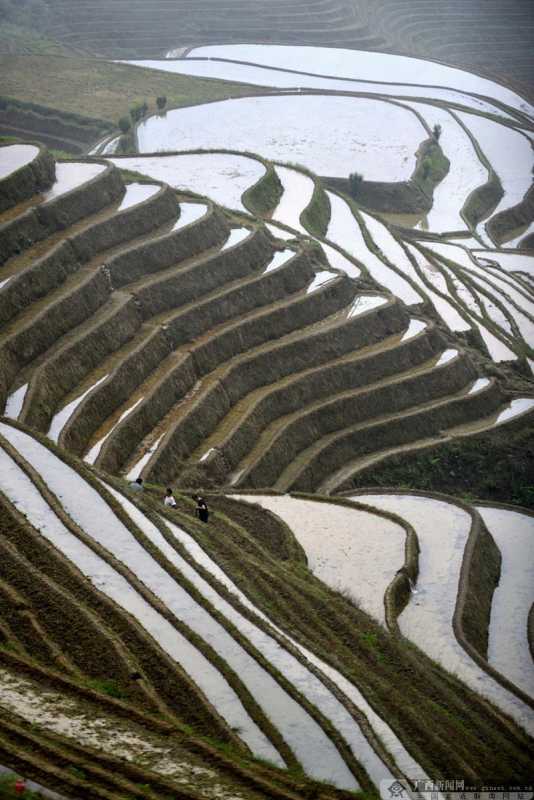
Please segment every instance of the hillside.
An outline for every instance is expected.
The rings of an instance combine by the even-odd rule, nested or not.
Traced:
[[[496,52],[497,78],[422,58],[427,42],[436,58],[441,45],[421,0],[406,26],[402,0],[387,4],[325,0],[137,3],[34,0],[22,9],[0,0],[0,22],[40,32],[66,50],[1,56],[6,78],[0,104],[0,340],[0,796],[14,800],[24,777],[27,800],[350,800],[426,800],[418,780],[436,785],[431,800],[462,800],[448,788],[530,790],[534,752],[534,496],[531,465],[534,446],[534,107],[518,81],[505,83],[506,47]],[[453,2],[444,43],[459,54],[472,31]],[[514,0],[510,36],[528,17]],[[489,38],[500,18],[491,1],[485,23]],[[274,44],[260,38],[268,26]]]
[[[194,503],[179,496],[177,510],[164,509],[157,495],[124,492],[124,486],[110,478],[103,479],[44,440],[36,439],[17,426],[0,424],[3,520],[2,634],[0,692],[2,700],[0,751],[2,758],[36,780],[90,797],[121,796],[224,797],[229,782],[233,797],[345,797],[358,788],[372,793],[384,779],[437,777],[469,767],[468,781],[528,782],[532,752],[532,721],[531,678],[521,670],[529,656],[524,625],[530,601],[526,595],[514,630],[487,627],[493,598],[493,614],[506,613],[507,593],[529,584],[529,571],[506,550],[506,537],[494,544],[502,515],[513,515],[518,543],[531,541],[531,522],[518,510],[460,506],[447,498],[359,496],[341,504],[273,496],[246,496],[247,504],[213,496],[209,527],[193,519]],[[418,579],[426,587],[425,610],[408,583]],[[291,766],[289,774],[250,758],[250,752],[274,764]],[[502,563],[509,582],[493,593]],[[326,546],[325,532],[337,530],[337,547]],[[438,549],[448,565],[445,574],[432,557]],[[434,607],[432,624],[419,625],[430,604]],[[301,768],[314,779],[336,785],[338,789],[305,780]],[[365,581],[352,584],[365,563]],[[104,752],[111,738],[114,754]],[[80,724],[89,711],[93,722]],[[226,743],[221,752],[213,738]],[[256,502],[279,516],[263,512]]]

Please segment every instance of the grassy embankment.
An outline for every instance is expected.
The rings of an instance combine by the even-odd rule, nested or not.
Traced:
[[[171,74],[122,64],[116,64],[89,58],[31,55],[0,55],[3,95],[52,107],[61,111],[77,113],[91,117],[98,117],[117,124],[119,118],[128,114],[130,107],[146,99],[149,106],[149,113],[156,111],[156,97],[166,95],[168,108],[175,108],[233,97],[266,92],[264,89],[212,80]]]
[[[469,439],[458,439],[418,453],[393,456],[383,463],[365,470],[352,480],[356,487],[395,487],[442,492],[462,497],[468,500],[475,498],[521,505],[528,508],[534,508],[534,481],[532,477],[532,465],[534,457],[534,423],[531,419],[530,424],[518,424],[512,428],[508,426]]]

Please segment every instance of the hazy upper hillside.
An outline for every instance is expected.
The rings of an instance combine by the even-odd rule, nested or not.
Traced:
[[[0,24],[4,29],[0,39],[0,47],[3,52],[48,51],[55,46],[113,57],[156,57],[173,50],[200,44],[239,42],[274,42],[290,44],[315,44],[371,50],[383,50],[439,59],[455,65],[482,71],[501,79],[512,81],[530,95],[534,90],[534,4],[529,0],[451,0],[446,3],[435,0],[271,0],[267,3],[254,0],[159,0],[148,3],[136,0],[40,0],[0,0]]]

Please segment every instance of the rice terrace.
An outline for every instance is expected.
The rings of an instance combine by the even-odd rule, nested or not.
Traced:
[[[73,800],[530,800],[534,795],[534,4],[527,0],[0,0],[0,797]]]

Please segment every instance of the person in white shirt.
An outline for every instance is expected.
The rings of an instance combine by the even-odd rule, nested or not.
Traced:
[[[177,504],[175,499],[171,488],[167,488],[165,497],[164,498],[164,505],[172,508],[176,508]]]

